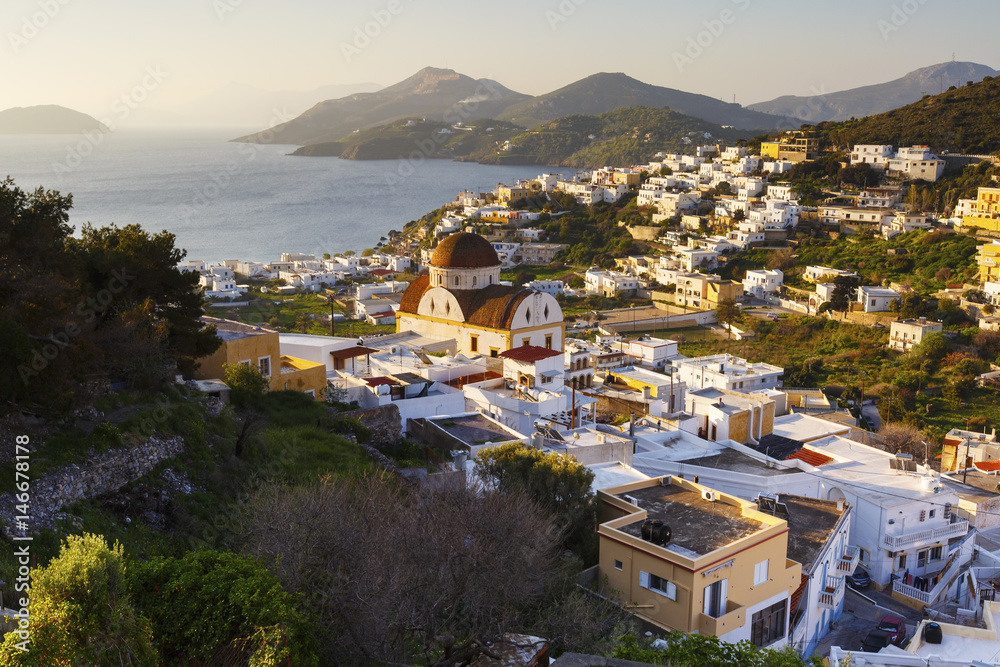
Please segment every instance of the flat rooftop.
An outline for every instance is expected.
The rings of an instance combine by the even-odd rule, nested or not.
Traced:
[[[686,464],[708,468],[718,469],[767,477],[799,473],[801,469],[795,468],[787,469],[769,466],[761,461],[733,449],[726,448],[715,454],[698,458],[688,459],[681,462]]]
[[[789,530],[787,552],[788,558],[802,564],[805,569],[810,568],[847,508],[838,511],[836,501],[829,501],[779,493],[779,502],[784,503],[788,511],[787,521]]]
[[[756,532],[764,526],[762,522],[744,517],[741,508],[724,502],[704,500],[699,493],[672,485],[668,486],[652,486],[617,495],[624,500],[635,499],[650,519],[659,519],[671,527],[671,540],[664,548],[690,558],[695,558],[710,553]],[[640,538],[642,521],[637,521],[619,528],[625,533]]]
[[[482,444],[489,442],[506,442],[518,439],[514,434],[506,430],[496,423],[480,414],[463,415],[430,420],[435,424],[453,436],[471,445]]]
[[[255,336],[278,333],[276,331],[257,325],[251,325],[229,320],[205,316],[199,319],[207,326],[212,325],[216,326],[217,337],[225,341]]]

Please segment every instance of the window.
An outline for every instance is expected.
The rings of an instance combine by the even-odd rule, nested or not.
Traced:
[[[239,365],[243,365],[247,367],[251,367],[251,360],[247,359],[248,360],[242,360],[238,362]]]
[[[493,358],[497,358],[499,354],[499,349],[491,346],[490,351],[490,357]]]
[[[265,378],[269,378],[271,375],[271,367],[270,363],[271,361],[270,356],[266,356],[258,358],[258,367],[260,372]]]
[[[472,286],[475,287],[476,287],[477,283],[477,277],[475,276],[473,276],[472,281]]]
[[[616,570],[622,571],[623,569],[623,565],[622,561],[618,560],[614,560],[614,566]]]
[[[474,335],[470,335],[470,351],[474,352],[478,352],[478,336]]]
[[[639,580],[640,586],[664,596],[672,600],[676,601],[676,585],[656,575],[640,571],[639,576]]]
[[[459,276],[455,276],[454,279],[454,284],[456,287],[459,286],[460,280]]]
[[[553,336],[550,334],[545,336],[545,345],[546,349],[552,349],[553,347]]]
[[[922,551],[918,552],[917,568],[922,568],[926,565],[927,555],[927,549]]]
[[[763,561],[756,564],[754,575],[754,587],[765,583],[768,579],[768,558]]]
[[[929,512],[929,518],[934,518],[936,514],[936,510],[935,509],[931,509]]]
[[[898,565],[897,570],[906,570],[906,560],[907,554],[901,554],[898,558]]]
[[[521,339],[521,346],[526,346],[530,345],[530,337],[526,337]]]
[[[711,584],[704,589],[703,613],[714,618],[717,618],[724,614],[727,606],[727,601],[726,597],[728,579],[722,579]]]
[[[870,561],[870,552],[866,549],[859,547],[859,562],[867,565]]]
[[[930,549],[929,560],[934,561],[941,560],[942,554],[942,546],[937,546]]]
[[[751,640],[756,646],[761,647],[771,644],[785,636],[785,623],[786,599],[757,612],[752,615]]]

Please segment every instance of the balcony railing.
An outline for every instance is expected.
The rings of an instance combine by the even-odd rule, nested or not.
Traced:
[[[896,551],[921,546],[928,544],[966,535],[969,528],[969,522],[965,520],[958,520],[944,527],[914,531],[909,531],[894,535],[885,534],[883,541],[884,547],[891,551]]]
[[[726,613],[718,617],[713,617],[703,613],[699,614],[699,630],[704,634],[719,636],[723,635],[730,631],[743,625],[745,621],[744,615],[745,607],[731,600],[727,600]]]
[[[820,592],[819,599],[819,606],[829,609],[836,609],[842,601],[844,596],[845,582],[844,577],[827,575],[824,589]]]
[[[912,586],[904,584],[902,579],[896,579],[893,583],[893,591],[901,594],[925,604],[930,604],[931,593],[927,591],[923,591]]]
[[[856,546],[847,546],[837,565],[837,573],[843,575],[852,574],[858,565],[860,557],[860,549]]]

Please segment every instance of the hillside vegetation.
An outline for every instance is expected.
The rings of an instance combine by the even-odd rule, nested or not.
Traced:
[[[1000,125],[995,121],[1000,115],[1000,77],[985,77],[980,83],[970,82],[961,87],[953,86],[940,95],[927,95],[912,104],[881,114],[838,122],[824,122],[814,127],[828,145],[848,149],[855,144],[929,145],[933,151],[972,154],[988,154],[1000,150]]]

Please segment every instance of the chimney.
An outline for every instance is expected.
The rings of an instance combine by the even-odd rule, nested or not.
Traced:
[[[845,503],[845,499],[843,498],[838,498],[837,503],[837,511],[841,513],[844,509]]]

